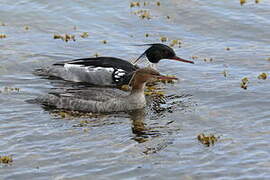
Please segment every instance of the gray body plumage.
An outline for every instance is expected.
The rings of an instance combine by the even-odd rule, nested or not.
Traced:
[[[102,86],[109,86],[113,84],[112,76],[115,69],[111,68],[101,68],[88,66],[88,67],[83,66],[79,65],[72,65],[66,64],[63,66],[53,66],[45,68],[36,73],[42,75],[58,77],[68,81],[79,82],[84,82],[92,84],[96,84]]]
[[[116,93],[112,90],[105,90],[97,88],[91,88],[91,89],[65,93],[61,94],[50,94],[36,98],[37,102],[47,106],[52,106],[61,109],[73,110],[78,111],[84,112],[101,113],[118,112],[123,111],[127,111],[144,108],[146,106],[146,102],[144,94],[144,91],[135,91],[128,95],[128,94],[123,95],[123,93]]]

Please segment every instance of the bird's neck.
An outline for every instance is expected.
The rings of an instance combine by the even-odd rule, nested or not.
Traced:
[[[149,67],[154,69],[157,70],[157,63],[152,63],[150,62],[148,66]]]
[[[145,83],[139,82],[135,80],[135,81],[132,87],[131,94],[140,93],[144,93],[145,84],[147,83]]]

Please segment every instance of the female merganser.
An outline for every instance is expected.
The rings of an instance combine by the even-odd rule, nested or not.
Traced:
[[[173,77],[168,77],[160,75],[157,71],[151,68],[144,68],[136,70],[133,76],[131,85],[132,89],[129,95],[114,97],[111,92],[107,89],[108,91],[104,90],[104,88],[94,88],[90,91],[79,91],[71,93],[68,92],[63,94],[59,93],[49,94],[38,98],[34,101],[44,105],[49,106],[55,107],[61,109],[72,110],[84,112],[101,113],[118,112],[123,111],[127,111],[144,108],[146,105],[146,101],[144,93],[144,88],[146,83],[158,79],[178,79]]]
[[[44,69],[38,69],[36,72],[37,75],[42,75],[58,77],[69,81],[90,83],[90,84],[102,86],[120,86],[129,83],[131,78],[133,74],[139,67],[127,61],[118,58],[110,57],[98,57],[96,58],[91,58],[77,59],[69,61],[62,62],[56,63],[51,66]],[[167,59],[185,62],[188,63],[195,63],[192,61],[184,60],[184,59],[177,57],[173,49],[166,45],[162,44],[146,44],[151,46],[133,63],[137,63],[142,57],[146,56],[150,63],[156,64],[162,59]]]

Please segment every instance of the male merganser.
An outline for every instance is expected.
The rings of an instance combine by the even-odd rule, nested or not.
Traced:
[[[133,76],[131,85],[132,89],[129,95],[113,97],[112,93],[107,89],[107,91],[102,88],[94,88],[90,91],[82,91],[62,93],[57,93],[49,94],[38,98],[34,101],[47,106],[52,106],[61,109],[72,110],[84,112],[101,113],[116,112],[127,111],[144,108],[146,105],[146,101],[144,91],[145,84],[150,81],[158,79],[178,79],[173,77],[168,77],[160,75],[157,71],[151,68],[144,68],[136,70]]]
[[[51,66],[44,69],[40,69],[36,71],[36,75],[42,75],[58,77],[69,81],[90,83],[90,84],[102,86],[120,86],[129,83],[131,78],[133,74],[139,67],[127,61],[118,58],[110,57],[99,57],[95,58],[86,58],[56,63]],[[167,59],[185,62],[188,63],[194,63],[193,61],[185,60],[181,58],[177,57],[173,49],[166,45],[162,44],[146,44],[151,46],[133,63],[137,63],[142,57],[146,56],[150,63],[156,64],[162,59]]]

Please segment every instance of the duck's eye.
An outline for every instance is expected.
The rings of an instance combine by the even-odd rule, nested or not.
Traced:
[[[170,54],[169,53],[168,51],[164,50],[163,49],[163,53],[166,55]]]

